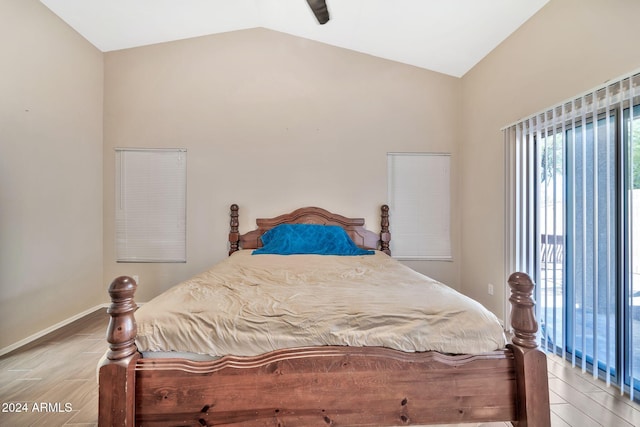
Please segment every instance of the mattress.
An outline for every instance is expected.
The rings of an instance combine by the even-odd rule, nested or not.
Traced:
[[[226,355],[253,356],[284,348],[331,345],[346,346],[382,346],[407,352],[434,351],[456,354],[478,354],[503,348],[506,342],[502,327],[495,315],[474,300],[437,281],[415,271],[383,253],[359,256],[297,255],[252,255],[250,250],[242,250],[235,253],[209,270],[173,287],[144,305],[136,313],[138,350],[144,352],[192,353],[216,357]]]

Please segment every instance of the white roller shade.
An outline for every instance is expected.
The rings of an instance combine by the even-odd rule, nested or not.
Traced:
[[[391,250],[394,258],[432,260],[448,260],[452,259],[450,236],[450,154],[414,153],[388,153],[388,196],[392,228]]]

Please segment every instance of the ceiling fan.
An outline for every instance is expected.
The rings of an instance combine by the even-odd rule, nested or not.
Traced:
[[[307,0],[307,2],[311,8],[319,23],[319,24],[323,25],[330,20],[328,8],[327,10],[326,0]]]

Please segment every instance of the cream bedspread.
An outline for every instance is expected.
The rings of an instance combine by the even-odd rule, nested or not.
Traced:
[[[276,349],[324,345],[383,346],[408,352],[434,350],[447,353],[481,353],[505,347],[505,336],[497,318],[477,302],[438,282],[414,271],[381,252],[369,256],[273,255],[252,255],[250,250],[237,252],[207,271],[168,290],[140,308],[136,313],[138,331],[137,344],[140,351],[179,351],[220,356],[229,354],[241,356],[259,355]]]

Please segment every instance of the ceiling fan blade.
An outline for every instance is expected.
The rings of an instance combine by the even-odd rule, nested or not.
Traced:
[[[307,0],[307,2],[311,8],[318,21],[322,25],[330,20],[328,8],[327,10],[326,0]]]

